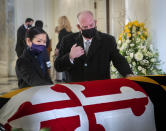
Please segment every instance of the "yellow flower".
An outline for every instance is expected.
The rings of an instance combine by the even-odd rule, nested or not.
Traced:
[[[128,25],[129,27],[130,29],[132,27],[132,23],[130,21]]]
[[[142,22],[140,22],[140,27],[144,28],[144,23]]]
[[[142,35],[140,36],[142,40],[145,40],[145,36],[144,38]]]
[[[130,64],[130,66],[135,74],[138,75],[145,75],[150,73],[154,73],[156,74],[161,72],[161,69],[156,69],[156,64],[158,64],[158,53],[154,53],[153,49],[152,51],[148,40],[148,31],[143,22],[139,22],[136,20],[137,21],[130,22],[126,25],[125,26],[123,31],[119,36],[118,47],[120,51],[120,52],[127,60]],[[116,72],[114,71],[117,75],[117,70]]]
[[[138,21],[134,21],[133,23],[135,26],[139,26],[139,25]]]
[[[136,30],[136,26],[134,25],[132,29],[134,29],[131,31],[135,32]]]
[[[119,40],[122,40],[122,36],[123,34],[122,32],[119,36]]]
[[[130,33],[130,31],[127,27],[125,30],[126,33]]]
[[[147,29],[145,27],[144,30],[145,31],[147,32]]]
[[[140,30],[140,31],[144,31],[144,29],[141,25]]]
[[[128,25],[125,25],[124,29],[128,29]]]
[[[139,35],[141,35],[141,32],[139,31],[136,33]]]
[[[148,32],[146,30],[144,33],[147,38],[148,36]]]
[[[131,36],[131,33],[127,33],[127,35],[130,39]]]

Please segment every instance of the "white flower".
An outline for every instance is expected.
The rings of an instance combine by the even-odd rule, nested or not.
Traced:
[[[143,60],[144,63],[147,64],[150,62],[147,60]]]
[[[136,43],[138,43],[142,40],[139,38],[138,38],[136,39]]]
[[[157,61],[153,58],[149,61],[153,62]]]
[[[126,41],[124,44],[123,42],[121,49],[119,50],[123,50],[126,49],[128,45]]]
[[[131,65],[136,66],[136,63],[134,62],[131,63],[133,64]]]
[[[118,45],[122,44],[121,43],[121,40],[118,40]]]
[[[130,53],[130,57],[133,58],[134,54],[132,53]]]
[[[137,52],[135,55],[135,59],[138,61],[141,61],[143,58],[143,56],[141,52]]]
[[[128,39],[126,41],[127,45],[128,44],[132,41]]]
[[[140,66],[138,66],[138,70],[141,71],[142,69],[142,67]]]
[[[131,60],[129,56],[125,56],[125,57],[130,64]]]
[[[142,70],[141,70],[143,74],[146,74],[146,69],[142,68]]]
[[[158,59],[158,52],[155,50],[153,50],[151,42],[149,40],[145,34],[146,34],[147,30],[144,26],[144,28],[141,27],[141,24],[135,24],[139,22],[135,21],[134,22],[130,22],[129,25],[125,25],[128,27],[131,27],[129,28],[128,28],[132,34],[130,38],[130,39],[126,36],[127,32],[125,29],[122,33],[121,33],[119,38],[123,40],[121,41],[117,41],[119,50],[120,48],[120,53],[125,57],[129,64],[132,70],[135,75],[144,75],[159,74],[163,74],[166,72],[162,72],[162,70],[155,65],[157,65],[161,64]],[[120,77],[119,73],[113,70],[111,66],[112,71],[118,76]]]
[[[113,65],[112,70],[113,72],[117,70],[116,69]]]
[[[131,42],[130,47],[134,47],[134,44],[132,43]]]
[[[141,47],[139,48],[144,49],[146,50],[146,46],[142,45],[141,46]]]
[[[154,55],[152,53],[148,51],[147,54],[150,58],[151,57]]]

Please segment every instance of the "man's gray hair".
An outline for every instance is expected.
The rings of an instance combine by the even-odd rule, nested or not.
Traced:
[[[77,22],[79,25],[79,16],[82,14],[86,13],[90,14],[93,18],[93,13],[91,11],[87,10],[83,11],[82,11],[77,14]]]

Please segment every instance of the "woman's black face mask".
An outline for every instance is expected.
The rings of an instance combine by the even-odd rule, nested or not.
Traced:
[[[86,29],[83,30],[82,28],[82,35],[86,38],[91,38],[95,36],[96,32],[96,27],[88,29]]]

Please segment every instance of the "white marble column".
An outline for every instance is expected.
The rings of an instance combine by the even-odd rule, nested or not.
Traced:
[[[14,67],[15,63],[14,58],[15,57],[14,53],[15,43],[14,45],[15,40],[14,35],[15,35],[14,30],[14,5],[13,0],[1,0],[0,3],[0,20],[1,18],[0,27],[0,61],[0,76],[6,76],[15,75]]]
[[[161,61],[162,62],[161,67],[165,73],[166,71],[166,12],[165,14],[166,10],[165,5],[166,5],[166,1],[164,0],[151,0],[151,3],[150,4],[152,8],[151,9],[151,24],[150,22],[151,28],[150,27],[152,42],[156,49],[157,48],[159,52],[159,57]]]
[[[110,34],[114,36],[115,36],[116,39],[118,39],[119,34],[122,32],[123,28],[123,27],[125,24],[125,1],[123,0],[110,0]]]

